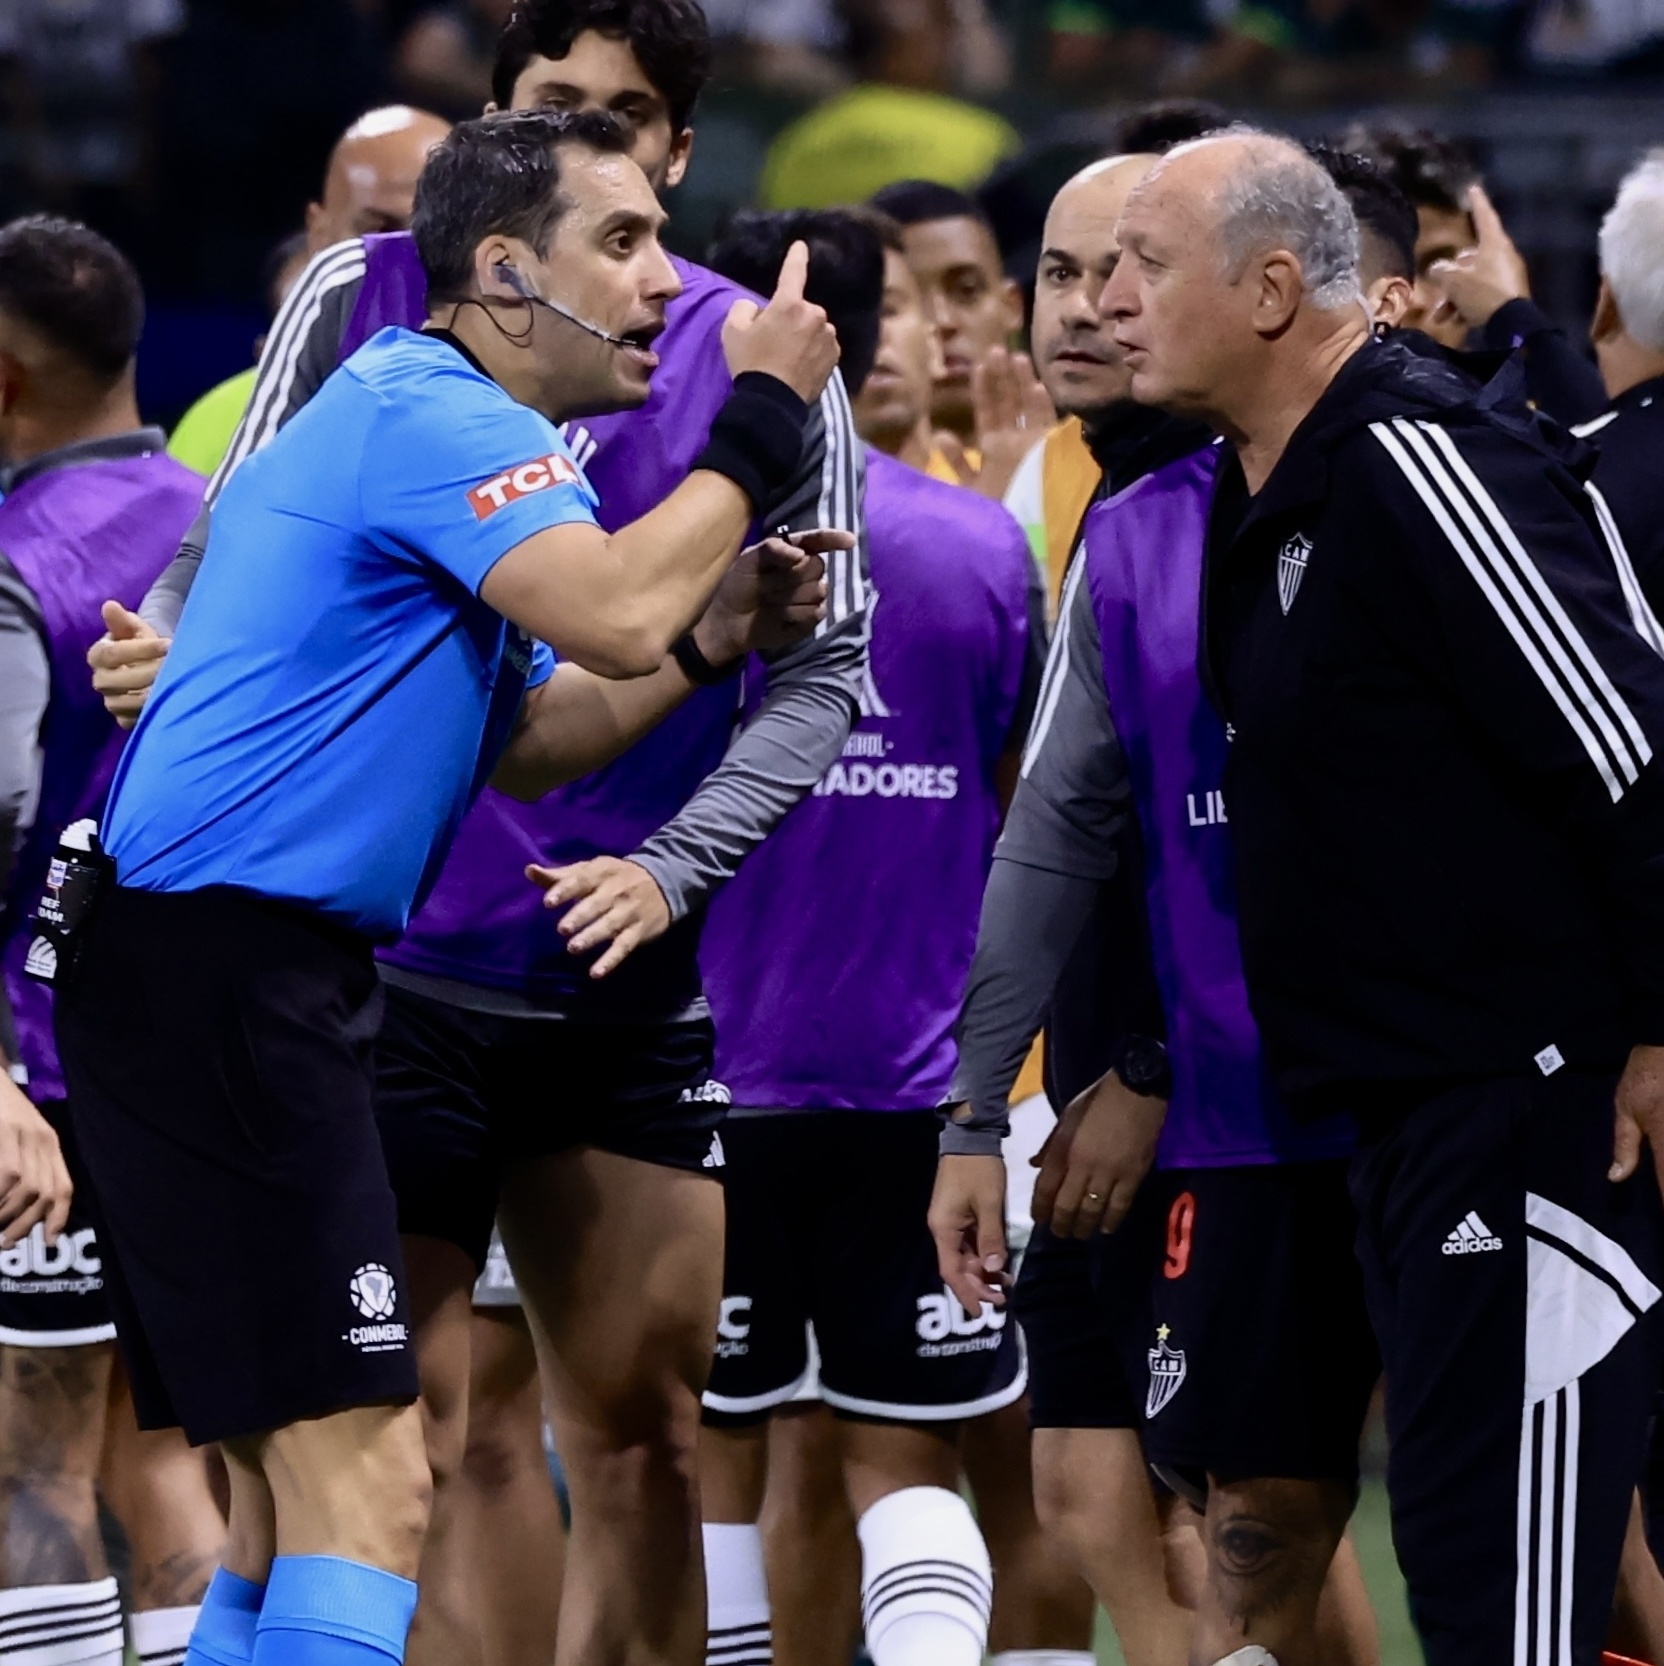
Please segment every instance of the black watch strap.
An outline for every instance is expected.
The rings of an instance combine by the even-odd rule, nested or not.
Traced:
[[[699,686],[715,686],[737,674],[744,662],[743,655],[723,665],[713,665],[701,651],[691,632],[684,634],[673,643],[671,651],[678,665],[691,682]]]
[[[1127,1036],[1120,1049],[1116,1071],[1124,1086],[1133,1093],[1154,1098],[1169,1098],[1172,1090],[1172,1075],[1166,1047],[1160,1040],[1142,1035]]]

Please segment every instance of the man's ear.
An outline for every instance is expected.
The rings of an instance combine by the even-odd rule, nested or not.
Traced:
[[[686,127],[674,136],[667,158],[665,174],[665,185],[667,189],[679,186],[685,176],[689,163],[695,135],[692,127]]]
[[[523,246],[498,234],[482,239],[474,251],[474,280],[479,293],[485,297],[512,300],[523,298],[514,285],[499,274],[497,268],[505,265],[520,271]]]
[[[1374,323],[1379,327],[1397,328],[1414,302],[1414,291],[1410,279],[1394,274],[1380,278],[1371,286],[1366,296]]]
[[[1024,300],[1022,288],[1014,279],[1005,278],[1001,287],[1001,294],[1011,319],[1009,328],[1014,335],[1023,331],[1026,321]]]
[[[1623,332],[1624,327],[1613,292],[1607,279],[1602,275],[1589,332],[1590,344],[1599,345],[1608,342]]]
[[[1244,281],[1255,284],[1253,324],[1259,334],[1268,338],[1281,332],[1293,317],[1305,292],[1305,283],[1298,261],[1286,250],[1274,250],[1260,260],[1257,272],[1251,270],[1244,274]]]

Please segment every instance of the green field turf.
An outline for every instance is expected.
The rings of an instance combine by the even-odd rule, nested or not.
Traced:
[[[1391,1546],[1386,1495],[1380,1479],[1366,1481],[1352,1527],[1380,1626],[1383,1666],[1420,1666],[1422,1658],[1411,1628],[1402,1585]],[[1106,1619],[1101,1614],[1097,1650],[1102,1666],[1124,1666],[1123,1658]]]

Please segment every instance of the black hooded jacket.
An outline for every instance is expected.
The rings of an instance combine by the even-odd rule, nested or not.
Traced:
[[[1226,794],[1239,863],[1239,915],[1251,998],[1280,1087],[1299,1111],[1391,1112],[1455,1082],[1568,1068],[1614,1070],[1634,1043],[1664,1044],[1664,664],[1651,614],[1630,612],[1618,562],[1582,481],[1592,456],[1559,428],[1533,417],[1504,384],[1482,390],[1450,368],[1389,341],[1367,344],[1342,369],[1252,500],[1235,459],[1228,460],[1215,501],[1206,568],[1202,676],[1234,731]]]

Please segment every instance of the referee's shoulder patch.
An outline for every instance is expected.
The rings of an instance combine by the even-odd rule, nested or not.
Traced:
[[[466,494],[477,520],[482,521],[514,501],[552,487],[565,484],[579,484],[582,478],[569,457],[557,452],[523,462],[482,482]]]

